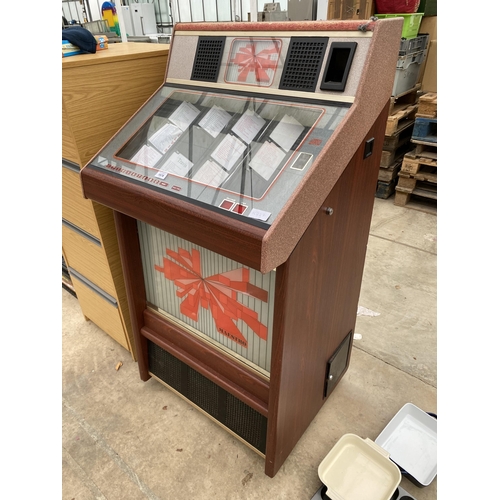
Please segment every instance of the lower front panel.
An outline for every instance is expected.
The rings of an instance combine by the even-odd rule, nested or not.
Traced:
[[[162,381],[187,399],[260,453],[265,454],[266,448],[267,418],[184,363],[148,339],[147,344],[149,369],[150,373]]]

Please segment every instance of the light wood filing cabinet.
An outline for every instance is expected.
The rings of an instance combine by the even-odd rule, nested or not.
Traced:
[[[130,352],[134,360],[136,359],[127,299],[113,215],[110,209],[83,197],[80,179],[80,171],[94,154],[105,144],[150,97],[164,81],[170,45],[146,43],[118,43],[94,54],[79,55],[62,59],[62,252],[83,314]]]

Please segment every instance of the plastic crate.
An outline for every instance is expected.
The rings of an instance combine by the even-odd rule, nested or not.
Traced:
[[[392,92],[392,96],[397,96],[411,89],[415,86],[419,76],[420,68],[425,56],[425,51],[421,51],[416,53],[400,56],[398,59],[395,78]]]
[[[399,56],[403,56],[415,53],[426,49],[428,43],[429,35],[427,34],[421,34],[414,38],[410,39],[401,39],[400,46]]]
[[[411,39],[416,37],[419,31],[420,25],[423,15],[422,13],[404,14],[399,13],[393,14],[380,14],[376,13],[375,16],[381,19],[403,17],[404,20],[401,38]]]

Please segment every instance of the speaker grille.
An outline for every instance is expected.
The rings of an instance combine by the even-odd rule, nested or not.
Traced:
[[[290,43],[280,84],[280,89],[304,91],[314,92],[315,90],[328,41],[326,37],[309,38],[293,37]]]
[[[187,366],[187,393],[185,394],[188,398],[191,401],[203,410],[216,418],[219,417],[219,401],[218,386],[194,370]]]
[[[155,366],[155,374],[161,379],[168,382],[169,385],[178,392],[182,392],[182,367],[183,363],[179,360],[171,355],[166,351],[157,346],[148,340],[148,359],[150,367]]]
[[[205,81],[212,82],[217,82],[222,55],[225,43],[225,37],[199,37],[198,42],[197,49],[191,77],[191,80]]]
[[[267,426],[267,419],[262,415],[175,357],[148,339],[148,353],[149,371],[181,394],[259,451],[265,454]]]
[[[267,428],[267,419],[232,395],[233,394],[227,393],[226,408],[226,426],[249,443],[260,442],[263,435],[264,439],[263,448],[259,451],[265,452],[265,439]]]

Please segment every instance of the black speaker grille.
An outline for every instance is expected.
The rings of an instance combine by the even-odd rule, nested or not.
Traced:
[[[188,377],[187,384],[187,393],[185,394],[188,399],[205,411],[216,418],[219,416],[219,401],[218,386],[188,366],[187,373]]]
[[[231,394],[148,339],[148,353],[149,371],[181,394],[259,451],[265,454],[267,426],[267,418]]]
[[[150,341],[148,341],[148,355],[149,367],[154,366],[156,371],[155,374],[164,381],[168,380],[168,384],[174,389],[179,392],[182,392],[182,368],[183,363],[169,353]]]
[[[199,37],[191,78],[191,80],[205,81],[212,82],[217,82],[222,55],[225,43],[225,37]]]
[[[315,90],[328,41],[326,37],[309,38],[293,37],[290,43],[279,89],[315,92]]]
[[[228,392],[226,403],[226,426],[249,443],[260,441],[262,436],[266,436],[267,424],[267,419]]]

